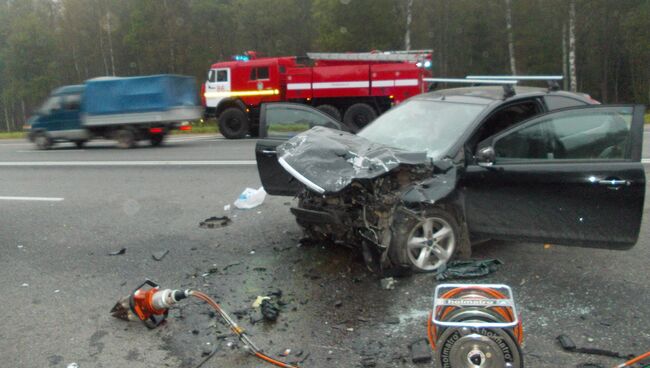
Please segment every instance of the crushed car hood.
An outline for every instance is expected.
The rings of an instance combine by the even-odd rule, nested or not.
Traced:
[[[355,179],[373,179],[394,169],[401,165],[419,165],[432,163],[425,152],[411,152],[379,144],[353,134],[323,127],[315,127],[298,135],[277,147],[277,155],[279,163],[293,176],[309,188],[319,193],[335,193],[345,188]]]

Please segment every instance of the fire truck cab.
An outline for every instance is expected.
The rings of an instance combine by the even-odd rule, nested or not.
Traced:
[[[257,136],[260,106],[263,103],[284,101],[308,104],[316,107],[325,113],[344,123],[353,130],[358,130],[395,104],[409,97],[426,91],[426,83],[423,79],[430,76],[431,50],[412,51],[357,53],[308,53],[306,57],[280,57],[258,58],[255,52],[250,51],[242,55],[235,56],[232,61],[214,63],[209,71],[207,80],[202,87],[202,99],[208,116],[218,117],[220,131],[226,138],[237,139],[248,135]]]

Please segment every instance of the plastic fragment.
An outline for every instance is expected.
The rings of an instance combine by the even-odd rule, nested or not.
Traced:
[[[234,203],[235,207],[242,209],[249,209],[254,208],[262,204],[266,197],[266,193],[263,187],[257,189],[247,188],[242,192]]]
[[[112,252],[109,252],[108,255],[111,256],[124,255],[126,252],[126,248],[121,248],[120,250]]]

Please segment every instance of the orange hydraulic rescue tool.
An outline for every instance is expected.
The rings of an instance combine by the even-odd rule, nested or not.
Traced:
[[[148,328],[152,329],[160,325],[166,318],[168,314],[168,309],[179,301],[187,298],[191,296],[200,299],[215,309],[220,316],[244,345],[245,349],[258,358],[277,366],[285,368],[298,368],[297,366],[282,362],[268,356],[252,342],[244,330],[211,298],[207,294],[194,290],[174,290],[168,289],[160,290],[159,285],[152,281],[147,279],[128,296],[118,301],[115,306],[111,309],[111,313],[114,317],[128,321],[139,320],[143,322]]]

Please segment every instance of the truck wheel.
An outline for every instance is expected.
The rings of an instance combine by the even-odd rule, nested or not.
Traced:
[[[151,146],[158,146],[162,145],[163,142],[165,137],[165,134],[150,134],[149,138]]]
[[[35,134],[34,138],[34,142],[36,145],[38,149],[45,150],[51,148],[53,143],[51,138],[44,132],[40,132]]]
[[[366,125],[374,120],[377,116],[377,114],[373,108],[369,105],[365,103],[358,103],[349,107],[345,113],[343,122],[355,132],[358,131]]]
[[[461,228],[456,218],[447,211],[441,208],[432,208],[423,212],[422,217],[403,216],[396,219],[392,227],[394,232],[389,249],[389,257],[394,264],[410,268],[413,272],[432,272],[436,271],[454,257],[464,238],[461,233]]]
[[[340,122],[341,120],[341,114],[339,110],[339,109],[334,106],[326,104],[318,105],[317,109],[331,117]]]
[[[245,137],[249,130],[249,122],[247,116],[241,109],[232,107],[225,110],[221,113],[218,119],[220,132],[223,136],[229,139],[240,139]]]
[[[135,135],[133,131],[129,129],[121,129],[116,132],[115,137],[117,141],[119,148],[126,149],[134,147],[136,142]]]
[[[80,140],[78,141],[74,141],[76,147],[79,149],[83,148],[83,147],[86,142],[87,141]]]

